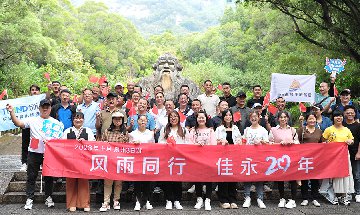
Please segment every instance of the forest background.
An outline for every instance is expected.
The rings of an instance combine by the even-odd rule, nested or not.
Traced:
[[[330,24],[334,22],[336,26],[329,26],[330,34],[322,25],[319,29],[306,22],[306,17],[320,22],[324,15],[322,5],[309,0],[305,1],[241,1],[219,12],[218,0],[206,0],[210,9],[204,12],[197,9],[202,1],[148,0],[137,0],[132,2],[146,3],[157,9],[157,13],[150,16],[143,22],[137,21],[140,30],[128,19],[109,9],[104,3],[88,1],[80,5],[78,0],[3,0],[0,4],[0,83],[1,89],[8,89],[9,98],[15,98],[27,94],[30,84],[38,84],[44,92],[49,81],[44,78],[44,73],[49,73],[52,80],[57,80],[66,85],[75,93],[79,94],[84,87],[92,87],[88,77],[106,75],[112,85],[117,82],[137,81],[143,77],[152,73],[152,65],[162,53],[171,52],[178,58],[184,67],[182,75],[194,81],[200,86],[204,80],[211,79],[215,85],[230,81],[235,95],[240,89],[250,93],[252,85],[259,84],[268,92],[270,85],[271,73],[304,74],[316,74],[318,83],[324,80],[329,81],[329,74],[324,71],[325,57],[347,59],[346,70],[337,77],[337,88],[341,90],[346,87],[352,89],[353,97],[360,96],[359,78],[360,70],[360,61],[357,57],[359,50],[359,25],[355,26],[357,19],[348,18],[338,10]],[[358,41],[351,45],[355,53],[343,48],[343,38],[347,36]],[[183,9],[180,25],[173,25],[173,11],[178,11]],[[340,42],[331,32],[338,33],[337,25],[345,28],[347,35],[343,36]],[[340,1],[326,1],[346,11],[346,5],[338,5]],[[300,34],[304,32],[314,41],[310,41]],[[293,4],[302,10],[292,9]],[[214,25],[214,16],[217,20],[218,25]],[[124,5],[131,0],[123,0]]]

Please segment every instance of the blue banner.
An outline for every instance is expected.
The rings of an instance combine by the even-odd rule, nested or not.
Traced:
[[[12,105],[14,109],[15,113],[16,116],[21,120],[31,117],[39,116],[39,104],[42,99],[45,99],[46,94],[40,94],[42,95],[31,96],[14,99],[4,100],[0,101],[0,131],[4,131],[12,129],[15,129],[16,127],[13,123],[10,117],[10,113],[7,111],[6,106],[8,104]]]

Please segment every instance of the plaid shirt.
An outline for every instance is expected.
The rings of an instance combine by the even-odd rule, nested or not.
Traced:
[[[110,130],[105,130],[105,131],[102,136],[102,141],[115,142],[128,142],[129,140],[128,134],[127,131],[125,135],[118,130],[108,131]]]

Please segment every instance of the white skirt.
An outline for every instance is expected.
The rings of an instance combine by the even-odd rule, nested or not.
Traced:
[[[333,188],[335,193],[353,193],[355,192],[354,187],[354,182],[352,172],[352,168],[350,160],[350,156],[348,152],[349,171],[349,176],[341,178],[333,178]]]

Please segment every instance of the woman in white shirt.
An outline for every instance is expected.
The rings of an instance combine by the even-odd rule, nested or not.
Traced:
[[[160,132],[159,143],[166,144],[189,144],[189,134],[186,128],[181,127],[180,122],[180,117],[178,112],[173,110],[168,116],[168,122],[166,126],[162,128]],[[169,210],[172,209],[172,205],[174,202],[174,207],[179,210],[182,210],[183,208],[180,203],[182,195],[182,182],[164,182],[164,196],[166,200],[166,206],[165,208]]]
[[[194,128],[190,132],[190,141],[192,144],[204,146],[205,145],[217,145],[216,139],[215,137],[215,133],[213,129],[206,126],[208,119],[209,119],[206,113],[202,110],[201,110],[195,115],[196,119],[196,123]],[[193,207],[196,209],[200,209],[204,206],[206,211],[207,210],[211,210],[210,200],[212,192],[212,183],[210,182],[196,182],[195,185],[195,189],[197,198],[197,202],[195,206]],[[202,195],[202,189],[203,185],[206,185],[205,201],[203,201]]]
[[[154,132],[147,129],[146,130],[147,119],[146,115],[139,115],[137,120],[138,124],[138,128],[134,131],[132,131],[129,135],[129,142],[136,144],[145,143],[153,143],[155,142],[154,137]],[[134,209],[136,211],[140,211],[141,207],[140,201],[142,203],[146,201],[145,205],[145,209],[149,210],[153,209],[153,207],[150,203],[150,182],[148,181],[138,181],[134,182],[134,190],[136,198],[136,201]],[[141,194],[142,192],[143,196],[144,201],[141,201]]]
[[[249,115],[249,119],[251,123],[251,127],[248,127],[244,130],[243,141],[247,145],[255,145],[266,144],[269,142],[267,130],[259,124],[260,117],[259,113],[253,110],[252,110]],[[257,195],[257,203],[260,208],[265,209],[266,207],[264,203],[263,202],[263,182],[257,182],[253,183],[255,184]],[[251,203],[250,192],[251,182],[245,182],[244,185],[244,190],[245,200],[243,204],[243,208],[247,208],[250,207]]]
[[[229,110],[223,111],[221,116],[222,124],[216,128],[215,134],[218,145],[226,145],[241,144],[241,134],[237,126],[233,124],[233,113]],[[236,182],[222,182],[218,184],[218,190],[217,194],[220,202],[220,206],[225,209],[231,208],[235,209],[238,208],[236,201]]]

